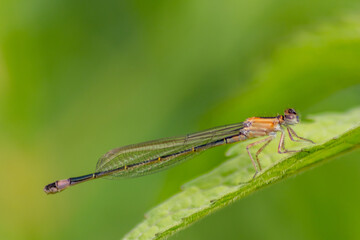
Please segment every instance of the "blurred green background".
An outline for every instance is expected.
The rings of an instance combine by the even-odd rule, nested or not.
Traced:
[[[143,219],[145,212],[179,191],[182,184],[212,169],[225,160],[224,153],[228,147],[220,147],[209,151],[194,159],[169,170],[145,177],[115,181],[99,180],[69,189],[58,195],[46,196],[42,190],[44,185],[55,180],[94,172],[97,158],[112,148],[157,138],[181,135],[219,125],[242,121],[249,116],[271,116],[282,112],[285,107],[294,107],[305,116],[326,111],[344,111],[360,104],[360,3],[354,0],[293,1],[281,0],[231,1],[86,1],[2,0],[0,4],[0,150],[1,161],[0,176],[0,239],[119,239]],[[360,239],[360,160],[360,150],[339,157],[328,164],[259,192],[216,213],[178,234],[172,239]]]

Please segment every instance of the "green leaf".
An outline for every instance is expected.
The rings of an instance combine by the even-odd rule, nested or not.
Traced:
[[[316,24],[311,28],[300,31],[279,44],[266,62],[258,65],[254,72],[249,85],[236,88],[232,97],[217,106],[212,115],[221,116],[221,119],[235,119],[245,117],[246,113],[257,111],[261,115],[289,107],[294,107],[303,114],[311,113],[310,109],[315,104],[345,89],[350,88],[359,83],[360,75],[359,67],[360,57],[360,16],[356,15],[345,15],[333,21],[326,21],[321,24]],[[359,99],[357,102],[350,101],[345,97],[336,102],[342,105],[340,109],[345,109],[359,105]],[[212,120],[218,121],[218,118],[205,116],[203,121],[207,124],[215,125]],[[325,109],[334,109],[333,104],[327,104]]]
[[[145,214],[147,218],[126,235],[124,239],[163,239],[186,227],[217,210],[264,187],[301,172],[321,163],[325,162],[345,152],[350,151],[360,146],[360,107],[344,113],[325,113],[308,117],[313,121],[300,124],[294,128],[298,135],[311,139],[317,143],[314,145],[306,143],[292,142],[286,138],[286,148],[291,149],[298,149],[306,146],[306,150],[295,154],[278,154],[276,150],[277,141],[273,141],[264,151],[260,157],[264,171],[253,180],[254,169],[244,147],[250,142],[239,143],[230,148],[226,155],[234,155],[231,159],[225,162],[212,171],[184,185],[181,192],[175,195]]]

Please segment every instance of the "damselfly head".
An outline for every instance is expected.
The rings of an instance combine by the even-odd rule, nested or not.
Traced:
[[[291,125],[299,123],[299,117],[294,109],[290,108],[288,109],[286,109],[284,113],[284,119],[286,124]]]

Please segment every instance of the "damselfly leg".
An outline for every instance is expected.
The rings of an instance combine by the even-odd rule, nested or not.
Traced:
[[[255,173],[253,177],[254,179],[258,172],[259,172],[257,166],[256,168],[256,163],[253,158],[249,150],[252,147],[262,143],[265,142],[265,144],[258,150],[256,154],[256,158],[260,172],[262,170],[260,162],[258,158],[258,156],[262,151],[274,138],[275,137],[271,136],[266,138],[252,143],[248,145],[247,146],[246,148],[249,156],[255,169]]]
[[[308,139],[298,136],[294,130],[289,126],[287,126],[287,130],[290,138],[292,141],[299,142],[304,141],[309,142],[315,144],[315,142],[311,141],[313,140]],[[294,139],[292,135],[293,135],[299,139],[300,139],[302,140],[298,140]]]

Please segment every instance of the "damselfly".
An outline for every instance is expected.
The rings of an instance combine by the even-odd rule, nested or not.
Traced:
[[[258,156],[263,150],[275,137],[277,132],[282,132],[278,146],[278,153],[282,153],[299,152],[296,150],[289,150],[285,149],[284,140],[285,128],[289,136],[292,141],[305,141],[313,143],[315,142],[298,136],[290,126],[299,123],[299,117],[294,109],[286,109],[283,115],[279,115],[275,117],[252,117],[243,122],[214,128],[181,137],[166,138],[117,148],[108,152],[98,160],[95,172],[87,175],[56,181],[45,186],[44,190],[47,194],[60,192],[68,187],[93,179],[105,177],[135,177],[153,173],[165,169],[193,156],[207,149],[218,146],[237,142],[259,137],[269,136],[246,146],[246,148],[255,169],[254,178],[262,168]],[[251,147],[263,143],[255,155],[256,162],[249,150]]]

